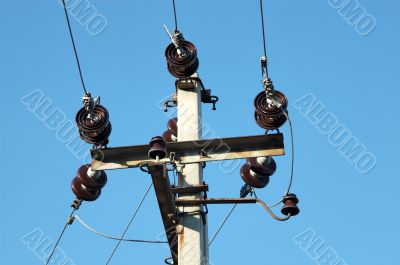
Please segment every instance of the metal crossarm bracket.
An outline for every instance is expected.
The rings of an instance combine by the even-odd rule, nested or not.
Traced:
[[[208,185],[204,184],[202,185],[198,185],[186,187],[174,187],[174,185],[171,189],[174,194],[182,195],[183,194],[194,194],[204,192],[208,192],[209,190],[209,189]]]
[[[257,203],[257,199],[239,198],[210,198],[206,199],[176,199],[174,203],[178,206],[195,206],[199,205],[216,204],[252,204]]]
[[[161,215],[166,233],[167,238],[171,252],[171,254],[174,264],[178,264],[178,241],[176,225],[177,225],[177,210],[176,206],[174,202],[174,196],[172,192],[168,176],[167,170],[165,165],[160,164],[156,164],[148,167],[148,173],[151,175],[159,206]]]
[[[279,132],[278,134],[262,135],[245,137],[223,138],[204,140],[176,142],[177,143],[167,143],[166,148],[169,153],[170,157],[173,156],[174,160],[181,164],[185,164],[225,160],[240,159],[252,157],[272,156],[285,155],[284,146],[283,135]],[[149,160],[148,155],[149,145],[140,145],[136,146],[119,147],[100,149],[95,149],[91,150],[92,162],[92,170],[105,170],[138,167],[146,163],[153,162],[155,160]],[[171,162],[171,158],[163,158],[159,163],[166,163]]]

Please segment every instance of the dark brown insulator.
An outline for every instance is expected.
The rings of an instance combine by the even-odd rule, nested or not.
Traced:
[[[280,107],[268,104],[267,99],[267,92],[263,91],[257,95],[254,101],[255,113],[255,119],[258,125],[263,128],[268,130],[272,130],[277,129],[283,125],[286,121],[286,117],[284,113],[288,105],[287,99],[285,95],[279,91],[275,90],[274,93],[275,100],[282,104]]]
[[[173,135],[177,136],[178,133],[177,118],[173,118],[168,121],[167,126],[168,131],[170,131]]]
[[[270,162],[266,165],[260,164],[257,160],[257,158],[249,158],[247,159],[247,163],[252,171],[260,175],[264,175],[271,176],[275,173],[276,169],[277,168],[276,163],[272,157],[270,157]]]
[[[86,164],[86,165],[81,166],[78,171],[77,176],[80,180],[84,186],[90,189],[100,189],[104,187],[107,182],[107,176],[105,172],[103,170],[96,172],[97,176],[95,177],[90,177],[88,174],[88,170],[91,166],[90,164]]]
[[[259,115],[255,111],[255,119],[257,124],[262,128],[268,130],[274,130],[280,128],[286,121],[287,120],[285,115],[281,115],[280,117],[271,117]]]
[[[90,144],[103,145],[108,143],[108,137],[110,136],[112,129],[111,123],[109,121],[109,114],[106,108],[100,105],[96,105],[92,111],[90,112],[83,108],[79,110],[76,116],[76,121],[79,131],[81,139]]]
[[[161,136],[157,136],[152,138],[149,144],[150,148],[148,154],[149,158],[156,159],[162,159],[167,156],[167,152],[165,147],[166,145],[165,141],[164,140]]]
[[[244,164],[246,165],[243,165],[240,171],[241,176],[244,182],[252,187],[257,188],[264,188],[269,182],[269,176],[267,175],[261,175],[255,176],[251,175],[250,171],[250,167],[248,164]]]
[[[197,70],[199,65],[199,61],[197,57],[197,50],[194,44],[188,41],[183,41],[181,45],[182,45],[182,50],[184,51],[184,55],[179,55],[177,49],[174,44],[168,45],[165,51],[165,54],[167,62],[168,69],[170,73],[174,76],[178,78],[186,78],[192,76]]]
[[[101,193],[101,189],[91,189],[87,188],[84,186],[79,178],[75,177],[72,182],[71,185],[72,190],[74,194],[75,194],[77,198],[86,201],[93,201],[97,199],[100,195]]]
[[[297,206],[297,205],[299,201],[296,195],[292,193],[290,193],[285,196],[284,197],[282,201],[284,204],[284,205],[281,210],[282,214],[286,215],[286,216],[290,214],[292,216],[299,214],[300,210]]]
[[[177,135],[178,131],[177,122],[177,118],[173,118],[169,120],[167,124],[167,132],[166,130],[163,134],[163,139],[167,142],[177,142]]]
[[[175,142],[172,138],[172,133],[169,131],[165,131],[162,136],[165,142],[170,142],[168,143]]]

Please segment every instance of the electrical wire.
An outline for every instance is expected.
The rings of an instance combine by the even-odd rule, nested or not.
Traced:
[[[76,47],[73,35],[70,22],[68,13],[66,5],[65,0],[62,0],[65,15],[68,27],[69,33],[73,48],[76,61],[79,73],[82,86],[85,95],[87,95],[88,94],[83,77],[79,59]]]
[[[120,245],[120,244],[124,238],[124,237],[130,226],[135,218],[148,194],[153,184],[151,183],[147,189],[145,193],[135,211],[133,215],[127,225],[124,231],[118,241],[107,261],[106,265],[108,265],[110,262],[116,251]]]
[[[120,238],[112,236],[99,232],[87,224],[77,215],[75,215],[74,218],[75,219],[79,221],[85,228],[100,236],[110,239],[115,240],[127,242],[144,243],[162,244],[166,244],[169,242],[165,241],[146,240],[130,239],[128,239]]]
[[[212,246],[211,245],[214,241],[226,223],[236,208],[237,207],[237,203],[233,205],[233,206],[227,215],[224,220],[221,224],[212,238],[209,243],[208,246]]]
[[[172,0],[173,8],[174,15],[175,31],[176,33],[178,30],[178,25],[177,16],[176,7],[175,0]]]
[[[290,179],[289,183],[286,193],[287,196],[290,192],[294,176],[294,160],[295,156],[294,145],[294,136],[292,124],[289,114],[286,109],[286,111],[283,112],[287,119],[290,131],[291,141],[291,168]]]
[[[265,34],[265,30],[264,13],[263,0],[260,0],[260,9],[261,23],[262,37],[263,43],[264,55],[265,56],[261,57],[261,72],[263,76],[267,79],[269,78],[268,68],[267,53],[267,47]]]
[[[76,210],[75,208],[74,208],[69,216],[69,217],[62,230],[57,240],[55,245],[54,246],[51,253],[46,262],[46,265],[48,265],[52,257],[60,242],[65,232],[67,227],[71,224],[70,221],[72,217]]]
[[[262,28],[263,46],[264,56],[265,60],[267,60],[267,56],[266,41],[265,26],[264,17],[263,4],[263,0],[261,0],[259,1],[260,5],[260,9],[261,21]],[[268,67],[267,63],[266,61],[265,68],[265,77],[268,78],[269,78]],[[264,68],[263,70],[263,75],[264,73]]]

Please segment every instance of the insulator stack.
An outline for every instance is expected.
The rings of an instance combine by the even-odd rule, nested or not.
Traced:
[[[297,205],[299,201],[296,195],[292,193],[290,193],[285,196],[284,197],[282,201],[284,204],[284,205],[281,210],[282,214],[286,215],[286,216],[290,214],[292,216],[298,215],[300,211]]]
[[[148,154],[149,158],[157,160],[165,158],[167,155],[166,147],[166,143],[162,137],[161,136],[157,136],[152,138],[149,144],[150,148]]]
[[[92,171],[90,163],[82,166],[78,169],[77,176],[73,180],[71,186],[73,192],[78,199],[86,201],[93,201],[97,199],[101,194],[101,190],[107,182],[107,175],[103,170],[99,171]]]
[[[106,108],[100,105],[96,105],[93,110],[89,111],[84,107],[79,110],[76,116],[76,121],[79,131],[81,139],[90,144],[98,145],[99,146],[108,144],[108,137],[110,136],[112,129],[111,123],[109,121],[109,114]]]
[[[167,124],[167,132],[166,130],[163,134],[163,139],[167,142],[177,142],[178,132],[177,122],[177,118],[172,118],[174,119],[170,119]]]
[[[248,158],[245,165],[243,165],[240,171],[241,176],[244,182],[250,186],[256,188],[264,188],[269,182],[269,177],[273,175],[276,170],[276,163],[272,157],[260,157],[256,158]]]
[[[255,113],[255,119],[257,124],[264,129],[269,130],[274,130],[279,128],[285,123],[287,119],[284,112],[288,105],[288,101],[286,97],[282,92],[275,90],[272,95],[267,95],[266,91],[259,93],[256,97],[254,101]]]
[[[165,54],[167,62],[168,70],[172,75],[178,78],[186,78],[192,76],[197,70],[199,65],[199,61],[197,55],[197,50],[194,44],[183,39],[179,45],[178,49],[174,43],[172,43],[166,47]]]

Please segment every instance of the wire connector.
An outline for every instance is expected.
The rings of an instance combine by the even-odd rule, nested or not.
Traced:
[[[254,188],[247,184],[246,184],[241,188],[240,193],[240,198],[244,198],[248,196],[250,194],[252,197],[254,193]]]
[[[75,198],[72,204],[71,203],[71,207],[75,210],[78,210],[80,207],[82,203],[82,200],[77,198]]]
[[[260,60],[262,75],[264,78],[268,79],[268,62],[266,56],[262,56],[260,59]]]
[[[175,29],[173,34],[171,34],[167,26],[165,25],[163,25],[171,41],[174,45],[177,50],[178,55],[183,58],[187,56],[187,52],[183,46],[183,44],[185,40],[183,36],[183,33]]]
[[[97,96],[97,97],[93,99],[90,92],[87,93],[86,92],[82,98],[82,102],[86,110],[87,111],[91,113],[95,107],[95,106],[100,104],[100,96]],[[90,117],[90,114],[89,115]]]

